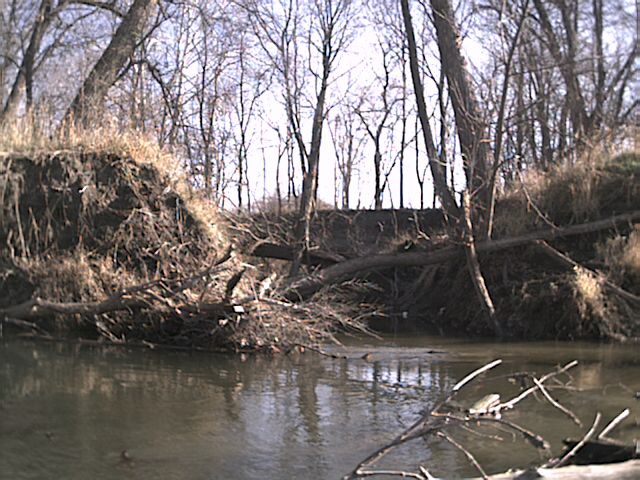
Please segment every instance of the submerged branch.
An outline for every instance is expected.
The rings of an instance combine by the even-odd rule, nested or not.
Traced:
[[[387,444],[379,448],[360,463],[345,479],[352,479],[382,475],[402,476],[410,478],[435,478],[421,467],[418,473],[402,468],[375,469],[374,464],[398,446],[412,440],[432,435],[443,439],[462,452],[478,471],[483,479],[512,479],[529,477],[558,479],[581,478],[634,478],[640,471],[640,461],[633,459],[633,454],[618,458],[619,463],[605,465],[567,466],[581,449],[590,443],[590,439],[594,436],[601,418],[601,413],[597,413],[593,424],[579,442],[569,442],[570,447],[561,457],[552,459],[540,467],[533,467],[526,470],[511,470],[505,473],[490,475],[484,470],[469,448],[455,440],[448,432],[453,427],[476,433],[472,427],[482,424],[491,425],[500,425],[522,435],[526,441],[536,448],[549,452],[551,446],[541,435],[525,428],[508,419],[501,417],[502,410],[508,410],[535,391],[541,391],[553,406],[559,409],[575,422],[580,422],[575,415],[552,398],[543,383],[551,379],[577,365],[575,360],[537,379],[533,374],[525,374],[533,380],[535,385],[509,401],[487,410],[488,413],[473,413],[449,402],[460,389],[481,374],[500,364],[502,360],[496,360],[477,369],[464,377],[452,387],[439,405],[402,432]],[[607,434],[629,415],[626,409],[603,429],[599,438]],[[608,439],[609,445],[620,446],[625,452],[630,449],[620,442]]]

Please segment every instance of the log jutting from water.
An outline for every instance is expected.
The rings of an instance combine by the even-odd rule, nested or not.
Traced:
[[[574,465],[558,468],[541,468],[526,470],[521,470],[493,475],[486,477],[492,480],[540,479],[563,480],[632,480],[640,478],[640,460],[631,460],[624,462],[611,464],[593,465],[584,465],[582,466]],[[483,477],[477,477],[469,480],[479,480]]]
[[[290,286],[285,293],[285,297],[291,300],[307,298],[324,286],[336,283],[360,273],[377,269],[400,267],[421,266],[442,263],[455,259],[464,253],[462,246],[453,246],[431,251],[414,251],[374,255],[348,260],[331,266],[297,281]],[[640,220],[640,210],[637,210],[597,221],[560,228],[552,228],[529,233],[523,235],[496,240],[489,240],[476,243],[476,249],[478,253],[489,253],[525,245],[540,240],[551,240],[557,238],[586,234],[609,229],[624,223],[632,223]]]
[[[260,241],[251,249],[250,255],[263,258],[268,258],[293,261],[294,253],[293,248],[288,245],[277,244],[272,242]],[[318,250],[313,250],[309,251],[305,250],[303,257],[303,263],[314,266],[321,266],[326,267],[345,260],[345,258],[340,255]]]

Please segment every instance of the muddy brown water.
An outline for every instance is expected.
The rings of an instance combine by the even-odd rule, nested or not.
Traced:
[[[479,343],[416,336],[411,338],[345,339],[346,346],[332,349],[350,358],[336,360],[311,353],[286,357],[238,356],[134,350],[63,343],[47,343],[5,338],[0,341],[0,479],[337,479],[350,471],[362,458],[390,439],[441,398],[453,384],[473,369],[495,358],[503,358],[504,364],[461,391],[460,403],[469,402],[491,392],[509,395],[517,390],[502,376],[527,369],[541,374],[575,358],[581,363],[573,371],[573,382],[580,392],[554,391],[554,395],[589,425],[598,410],[607,422],[627,406],[632,415],[613,435],[627,440],[640,437],[637,423],[640,416],[640,402],[633,397],[640,388],[640,351],[637,346],[572,343]],[[423,464],[433,475],[456,479],[475,473],[460,453],[442,441],[417,440],[385,458],[382,466],[414,469]],[[538,452],[507,432],[485,431],[503,440],[495,441],[456,429],[450,434],[470,449],[489,473],[539,462]],[[562,437],[580,435],[581,430],[551,406],[531,397],[505,416],[541,434],[557,448]],[[368,361],[360,358],[371,351]]]

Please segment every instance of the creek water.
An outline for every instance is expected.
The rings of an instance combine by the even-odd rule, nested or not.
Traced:
[[[579,391],[552,390],[553,394],[586,423],[581,429],[549,404],[532,396],[504,416],[543,435],[559,451],[560,439],[587,431],[597,411],[603,414],[603,425],[627,406],[632,414],[612,435],[626,440],[639,437],[640,402],[634,397],[640,389],[640,350],[635,346],[574,343],[495,343],[467,342],[428,337],[379,339],[345,339],[345,346],[330,349],[349,358],[335,359],[312,353],[274,356],[239,356],[87,346],[70,343],[49,343],[7,338],[0,341],[0,479],[336,479],[351,471],[362,458],[387,442],[443,397],[457,381],[475,368],[500,357],[504,363],[462,389],[458,402],[472,402],[487,393],[498,392],[505,398],[519,390],[505,376],[525,370],[542,374],[575,358],[581,363],[572,370],[572,383]],[[440,439],[412,441],[386,457],[381,464],[386,467],[414,470],[422,464],[434,475],[452,479],[477,474],[459,451]],[[500,442],[460,429],[450,431],[452,437],[469,448],[489,473],[541,462],[537,451],[509,432],[483,428],[483,433],[503,438]]]

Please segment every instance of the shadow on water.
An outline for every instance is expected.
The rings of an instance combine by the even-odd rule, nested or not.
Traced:
[[[598,409],[609,419],[625,407],[632,408],[632,424],[639,417],[638,404],[632,394],[640,389],[640,355],[634,347],[587,344],[516,344],[470,343],[414,336],[377,341],[345,340],[351,343],[338,350],[349,359],[332,359],[314,354],[268,357],[133,351],[116,348],[30,342],[14,339],[0,343],[0,479],[64,478],[69,479],[161,478],[165,479],[338,478],[352,469],[359,460],[386,442],[436,402],[460,378],[478,366],[500,356],[506,363],[464,392],[471,400],[494,390],[506,395],[516,391],[503,376],[516,371],[531,370],[542,373],[575,358],[583,364],[575,373],[574,384],[584,390],[577,394],[558,393],[587,424]],[[388,466],[412,466],[422,463],[438,474],[454,478],[473,473],[459,453],[441,442],[417,442],[405,446],[385,461]],[[453,432],[478,455],[478,459],[490,472],[538,460],[535,452],[507,434],[501,444],[475,440],[465,432]],[[553,443],[580,432],[550,406],[531,399],[513,414],[520,423],[542,433]],[[638,437],[638,430],[623,430],[621,436]]]

